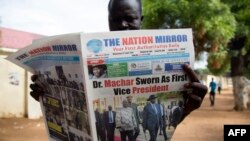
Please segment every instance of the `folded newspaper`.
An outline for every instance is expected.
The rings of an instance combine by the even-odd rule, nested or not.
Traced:
[[[77,33],[53,36],[36,40],[30,45],[7,57],[8,60],[39,76],[39,81],[44,87],[45,95],[40,98],[41,107],[48,135],[49,141],[111,141],[113,140],[118,141],[126,135],[131,139],[138,134],[137,141],[149,140],[151,133],[156,133],[156,141],[164,141],[172,136],[181,114],[183,101],[183,94],[188,91],[182,86],[189,81],[187,76],[182,69],[182,64],[189,64],[193,69],[194,61],[194,49],[191,29],[162,29],[160,30],[147,30],[121,31],[97,33]]]

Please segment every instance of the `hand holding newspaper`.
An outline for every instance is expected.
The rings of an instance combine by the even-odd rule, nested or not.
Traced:
[[[194,49],[191,29],[171,29],[169,30],[150,30],[120,31],[101,33],[76,33],[43,38],[35,41],[30,45],[9,56],[7,59],[12,62],[35,74],[39,77],[39,83],[45,87],[45,94],[40,100],[45,122],[47,128],[49,140],[54,141],[69,141],[73,140],[86,141],[96,141],[102,138],[108,138],[110,131],[115,139],[120,137],[120,131],[115,128],[115,122],[126,123],[124,130],[149,130],[153,124],[157,125],[160,131],[170,139],[175,129],[173,125],[180,122],[185,100],[183,97],[191,87],[184,87],[184,85],[190,81],[188,74],[183,72],[183,65],[188,64],[192,69],[194,64]],[[128,113],[130,107],[132,110],[133,118],[124,118]],[[146,134],[142,134],[138,136],[138,140],[145,140]],[[164,136],[157,136],[157,141],[164,141]],[[129,101],[127,105],[122,102],[125,100]]]

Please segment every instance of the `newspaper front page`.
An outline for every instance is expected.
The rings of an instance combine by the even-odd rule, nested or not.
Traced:
[[[187,76],[182,69],[182,64],[189,64],[193,69],[194,63],[194,49],[191,29],[172,29],[162,30],[150,30],[122,31],[99,33],[80,33],[61,35],[49,37],[34,41],[31,45],[18,51],[17,53],[10,55],[7,59],[34,73],[39,75],[39,81],[45,88],[46,94],[40,100],[48,133],[49,140],[70,141],[104,141],[121,140],[125,132],[129,139],[138,134],[136,141],[149,140],[152,132],[156,132],[155,136],[157,141],[164,141],[166,137],[170,139],[174,132],[174,127],[180,117],[174,117],[177,115],[181,115],[182,109],[178,106],[184,103],[183,94],[188,91],[182,86],[189,81]],[[179,114],[175,114],[175,111],[179,111]]]

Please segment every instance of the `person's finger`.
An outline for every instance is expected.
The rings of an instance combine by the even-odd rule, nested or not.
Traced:
[[[39,85],[35,83],[36,84],[30,84],[30,88],[34,91],[37,92],[44,93],[44,92],[43,88],[39,86]]]
[[[193,101],[195,101],[195,103],[201,103],[202,101],[202,97],[199,95],[191,93],[188,93],[184,94],[185,103],[193,104]]]
[[[200,82],[196,74],[193,70],[188,64],[184,64],[183,67],[184,71],[188,76],[191,82]]]
[[[30,88],[34,91],[36,88],[35,84],[30,84]]]
[[[186,99],[185,98],[184,108],[184,112],[187,114],[191,113],[193,110],[198,109],[201,105],[202,101],[201,97],[198,96],[193,94],[186,94],[188,95]]]
[[[39,101],[39,94],[33,91],[29,93],[31,94],[30,95],[37,101]]]
[[[202,84],[198,82],[190,82],[192,83],[188,83],[184,84],[184,87],[187,88],[191,88],[199,92],[200,93],[207,93],[208,89],[207,86]]]
[[[198,96],[194,94],[190,94],[189,97],[198,103],[201,103],[202,101],[201,97]]]
[[[41,91],[40,87],[36,84],[30,84],[30,88],[34,91]]]
[[[201,100],[204,99],[205,96],[207,92],[207,88],[206,86],[201,84],[197,82],[191,82],[193,83],[188,83],[183,86],[186,88],[192,88],[192,91],[188,94],[190,95],[194,95],[200,98]],[[194,99],[196,99],[195,97]]]
[[[34,82],[38,79],[38,75],[32,75],[31,78],[32,82]]]

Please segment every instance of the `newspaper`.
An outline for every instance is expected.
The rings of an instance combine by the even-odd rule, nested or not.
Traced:
[[[173,114],[175,109],[179,109],[178,104],[184,101],[183,94],[188,91],[182,86],[189,81],[187,76],[182,69],[182,64],[189,64],[192,69],[194,65],[194,53],[192,29],[162,29],[160,30],[146,30],[120,31],[96,33],[76,33],[47,37],[33,41],[32,44],[7,57],[8,60],[39,76],[39,83],[45,87],[45,95],[40,98],[41,107],[48,134],[49,141],[103,141],[120,140],[121,134],[128,133],[129,138],[140,130],[137,140],[149,140],[150,136],[149,132],[151,124],[158,128],[156,141],[164,141],[165,132],[168,138],[171,138],[175,130],[173,122],[178,119]],[[155,100],[155,104],[150,103]]]

